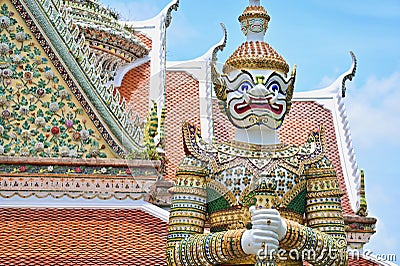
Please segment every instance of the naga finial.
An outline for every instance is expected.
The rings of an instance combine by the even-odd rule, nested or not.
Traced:
[[[342,81],[342,97],[345,97],[347,88],[346,87],[346,82],[347,80],[352,81],[353,78],[355,77],[357,68],[357,59],[354,53],[355,52],[350,51],[350,54],[352,58],[353,62],[353,63],[350,69],[343,78]]]

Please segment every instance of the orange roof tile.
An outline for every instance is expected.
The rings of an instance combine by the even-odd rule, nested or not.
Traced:
[[[149,37],[142,33],[138,33],[134,35],[136,36],[136,37],[140,39],[140,41],[146,45],[151,51],[152,47],[152,41]]]
[[[363,258],[358,258],[360,259],[350,259],[349,262],[349,266],[379,266],[380,264],[374,262]]]
[[[0,265],[131,265],[166,265],[165,256],[167,229],[167,223],[143,211],[130,209],[70,209],[48,208],[44,209],[22,208],[0,208]]]
[[[215,99],[214,101],[213,99],[213,108],[214,130],[214,136],[217,142],[222,142],[227,141],[233,139],[235,135],[234,133],[235,129],[234,127],[228,119],[226,115],[221,109],[219,105],[219,100]]]
[[[293,101],[291,110],[288,115],[287,115],[281,128],[278,132],[280,140],[283,143],[301,145],[306,141],[311,131],[315,131],[319,130],[321,126],[325,127],[327,145],[328,151],[327,155],[334,165],[340,182],[341,188],[344,192],[347,192],[340,160],[339,149],[337,144],[336,135],[332,113],[320,105],[312,101],[297,102]],[[216,138],[219,142],[228,140],[234,138],[234,128],[223,113],[219,109],[217,100],[213,101],[214,125],[214,133]],[[342,198],[342,205],[344,214],[354,214],[347,193]]]
[[[148,62],[135,68],[126,73],[122,81],[121,86],[116,88],[120,92],[121,96],[125,97],[128,103],[139,115],[142,118],[146,117],[149,111],[149,97],[150,75],[150,62]]]
[[[165,136],[166,143],[165,144],[166,155],[169,161],[167,165],[167,174],[166,178],[171,180],[175,177],[176,167],[180,163],[184,156],[182,132],[182,123],[184,120],[189,121],[199,127],[200,123],[199,83],[195,78],[184,72],[176,72],[168,71],[167,76],[166,105]]]
[[[0,208],[0,265],[75,265],[138,265],[142,266],[151,265],[157,266],[166,265],[165,256],[167,229],[167,223],[141,210],[125,209],[83,209],[61,208]],[[350,259],[349,266],[367,266],[380,265],[364,258]],[[304,266],[312,266],[305,261]]]

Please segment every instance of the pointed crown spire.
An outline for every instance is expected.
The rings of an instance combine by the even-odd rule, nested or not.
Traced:
[[[244,11],[242,15],[240,15],[238,19],[241,25],[242,31],[247,38],[246,40],[263,41],[270,19],[270,17],[264,7],[260,6],[260,0],[249,0],[249,5]]]
[[[265,8],[260,5],[260,0],[249,0],[249,5],[238,18],[241,25],[242,32],[243,32],[247,39],[227,60],[224,67],[224,72],[228,73],[235,69],[249,69],[274,70],[285,75],[289,72],[289,66],[281,55],[278,54],[269,44],[264,41],[264,37],[266,33],[270,19],[269,15]]]

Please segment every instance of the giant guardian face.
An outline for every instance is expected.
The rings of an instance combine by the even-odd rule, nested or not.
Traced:
[[[226,30],[223,25],[225,35],[223,44],[217,47],[213,54],[212,75],[215,93],[219,100],[223,101],[225,111],[229,119],[235,127],[242,129],[249,129],[253,127],[258,127],[272,129],[278,129],[282,124],[285,116],[289,111],[294,88],[296,72],[296,66],[294,66],[291,74],[288,78],[289,67],[284,58],[275,51],[270,45],[264,41],[264,36],[267,30],[270,17],[264,7],[260,6],[260,0],[250,0],[249,5],[239,17],[242,31],[246,37],[246,41],[241,44],[226,61],[222,70],[222,74],[216,69],[216,53],[224,48],[226,44]]]
[[[242,69],[238,75],[231,80],[227,76],[223,76],[226,86],[226,97],[225,110],[229,119],[235,127],[245,129],[255,126],[264,126],[270,129],[276,129],[280,127],[287,112],[290,105],[292,86],[293,88],[294,78],[287,80],[277,72],[267,71],[262,71],[265,73],[251,73]]]

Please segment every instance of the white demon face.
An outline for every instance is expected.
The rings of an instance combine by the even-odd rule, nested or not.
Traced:
[[[288,96],[288,89],[290,91],[290,86],[293,86],[294,79],[290,78],[287,82],[280,74],[273,72],[267,76],[258,75],[254,77],[248,72],[242,71],[231,81],[226,75],[224,79],[227,86],[226,111],[228,117],[235,127],[240,128],[247,129],[253,126],[265,126],[271,129],[276,129],[280,127],[283,121],[285,115],[290,104],[291,95]]]
[[[261,18],[251,18],[253,19],[249,19],[250,32],[251,31],[256,33],[261,32],[265,29],[264,28],[265,20]]]

